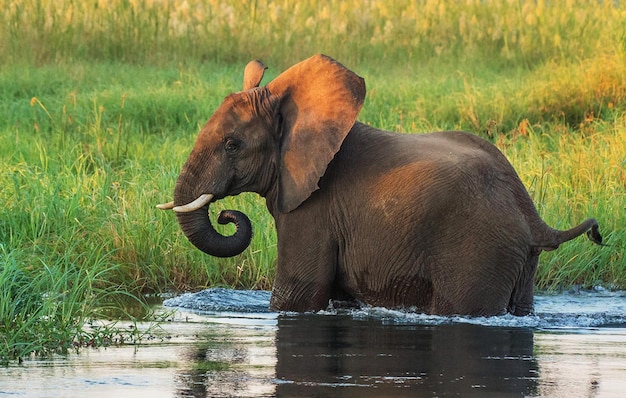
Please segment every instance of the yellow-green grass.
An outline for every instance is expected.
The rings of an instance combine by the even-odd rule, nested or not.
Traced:
[[[459,63],[483,58],[486,62],[530,67],[549,59],[578,59],[604,53],[612,53],[626,45],[626,9],[622,2],[589,0],[547,1],[473,0],[462,1],[414,0],[382,1],[360,0],[335,1],[309,0],[303,1],[281,0],[267,1],[209,0],[93,0],[89,1],[1,0],[0,5],[0,51],[3,63],[27,62],[37,64],[67,60],[113,60],[136,63],[169,63],[173,61],[246,61],[251,57],[261,57],[287,66],[313,53],[324,52],[350,63],[373,63],[424,62],[432,58],[439,59],[452,58]]]
[[[567,229],[590,217],[595,217],[599,222],[607,247],[595,246],[583,236],[562,245],[558,250],[542,254],[536,277],[536,287],[541,288],[561,288],[577,284],[586,287],[598,285],[617,288],[625,288],[626,262],[623,251],[626,246],[626,235],[624,231],[626,208],[626,119],[623,115],[614,123],[589,119],[576,131],[554,124],[531,126],[523,122],[515,134],[507,136],[499,135],[495,141],[517,169],[535,202],[541,215],[548,224],[559,229]]]
[[[93,266],[84,254],[99,251],[116,270],[101,285],[121,286],[134,293],[202,288],[213,284],[244,288],[268,288],[272,282],[276,240],[273,222],[260,198],[251,193],[216,204],[214,211],[231,206],[248,212],[256,230],[251,248],[237,258],[221,260],[205,256],[186,242],[172,214],[155,210],[154,205],[171,199],[175,180],[201,126],[226,93],[239,89],[240,68],[212,66],[179,70],[100,65],[86,68],[82,77],[73,77],[75,66],[22,69],[25,79],[13,74],[4,82],[11,96],[22,97],[11,103],[13,115],[0,129],[3,137],[0,199],[3,203],[0,234],[7,251],[20,251],[25,263],[53,260],[60,254],[71,257],[78,268]],[[624,221],[624,164],[626,160],[624,116],[620,103],[613,104],[603,119],[590,115],[574,127],[556,120],[542,121],[546,115],[527,120],[516,102],[499,104],[513,121],[490,119],[495,128],[475,131],[492,140],[508,155],[532,194],[543,217],[554,227],[566,228],[589,216],[597,217],[611,247],[595,248],[581,237],[553,254],[543,255],[537,282],[539,286],[604,283],[626,286],[623,255],[624,237],[620,227]],[[515,80],[488,72],[474,77],[472,86],[459,74],[449,75],[447,79],[437,78],[436,71],[422,70],[421,87],[406,87],[404,74],[375,78],[374,69],[364,70],[371,88],[360,120],[385,129],[412,132],[452,128],[474,130],[475,121],[463,118],[471,102],[475,113],[488,115],[495,101],[486,94],[489,88],[519,86]],[[449,122],[426,119],[428,113],[448,115]],[[593,261],[594,271],[563,274],[562,266],[589,271]],[[452,101],[437,101],[443,85]],[[95,75],[111,84],[93,83]],[[41,79],[47,84],[29,86]],[[548,83],[535,80],[538,87]],[[52,94],[45,89],[57,86]],[[423,107],[432,110],[424,115]]]

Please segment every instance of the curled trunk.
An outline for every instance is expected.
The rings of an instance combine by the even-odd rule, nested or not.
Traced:
[[[251,223],[248,217],[239,211],[229,210],[222,211],[218,218],[218,223],[223,224],[234,223],[237,229],[233,236],[224,236],[215,230],[208,216],[208,205],[199,209],[186,213],[177,213],[177,218],[182,230],[193,245],[207,254],[217,257],[231,257],[239,254],[245,250],[250,244],[252,233]]]
[[[198,199],[193,194],[184,172],[179,178],[174,194],[174,204],[178,222],[189,241],[195,246],[207,254],[217,257],[230,257],[240,254],[249,246],[252,235],[252,230],[249,218],[241,212],[232,210],[223,210],[218,217],[218,223],[223,224],[234,223],[237,231],[231,236],[225,236],[216,231],[209,217],[209,204],[207,203],[194,210],[180,212],[181,207],[190,204]]]

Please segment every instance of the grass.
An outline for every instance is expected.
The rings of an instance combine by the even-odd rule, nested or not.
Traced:
[[[277,241],[273,221],[260,198],[250,193],[222,201],[212,209],[237,208],[249,214],[255,231],[251,247],[238,257],[220,260],[200,253],[186,241],[172,214],[155,210],[154,205],[171,199],[174,183],[201,126],[228,93],[240,89],[244,63],[257,56],[270,66],[267,81],[291,64],[318,52],[327,52],[367,79],[368,95],[359,120],[384,129],[415,133],[443,129],[468,129],[493,141],[514,164],[548,224],[565,229],[591,216],[598,218],[608,247],[596,247],[582,237],[563,245],[558,251],[542,254],[536,281],[538,288],[547,289],[572,285],[626,287],[626,232],[626,9],[611,2],[573,1],[571,6],[538,2],[473,1],[463,2],[317,2],[226,2],[119,0],[84,2],[29,0],[0,2],[0,52],[0,203],[0,357],[5,359],[66,350],[87,341],[102,345],[120,330],[88,328],[88,321],[125,308],[128,299],[141,301],[142,293],[193,290],[215,285],[267,289],[272,284]]]
[[[48,264],[42,259],[36,263],[26,263],[21,251],[15,250],[8,253],[4,245],[0,249],[0,259],[2,263],[0,270],[0,281],[3,287],[0,294],[0,364],[6,364],[9,360],[17,358],[21,360],[28,355],[49,355],[55,353],[64,353],[88,346],[106,346],[122,340],[138,342],[142,336],[136,329],[128,330],[118,327],[115,322],[106,324],[93,324],[93,320],[102,319],[108,314],[122,315],[125,306],[133,302],[145,308],[140,299],[125,291],[99,288],[99,282],[108,278],[115,270],[115,266],[102,264],[108,257],[97,251],[84,253],[85,261],[92,263],[92,267],[78,268],[70,253],[60,253],[52,264]],[[125,312],[127,319],[129,313]]]
[[[121,267],[116,271],[124,276],[114,283],[134,292],[193,289],[204,286],[208,282],[249,288],[256,280],[261,289],[270,285],[257,270],[271,267],[271,261],[262,255],[236,264],[239,270],[232,275],[221,273],[222,268],[206,269],[207,259],[195,251],[180,234],[175,219],[155,209],[155,204],[171,198],[175,181],[181,166],[193,143],[194,133],[208,112],[204,108],[215,107],[222,97],[201,100],[209,86],[201,80],[200,71],[186,82],[183,71],[173,76],[171,71],[148,73],[129,86],[132,76],[144,72],[145,68],[129,68],[126,76],[113,67],[90,70],[86,80],[109,73],[106,79],[121,79],[124,83],[103,88],[85,86],[85,82],[72,79],[73,68],[32,69],[33,73],[55,76],[67,85],[48,97],[45,93],[24,102],[16,109],[3,152],[7,168],[3,174],[3,200],[9,204],[2,225],[8,241],[36,246],[55,243],[51,252],[76,252],[78,256],[94,247],[103,247],[108,257]],[[248,194],[249,205],[242,208],[254,214],[259,200]],[[19,86],[31,79],[12,76],[6,84]],[[269,216],[260,216],[258,222],[266,222]],[[255,239],[265,238],[259,232]]]
[[[542,254],[536,277],[537,288],[550,289],[578,284],[587,287],[599,285],[621,289],[625,288],[626,264],[623,249],[626,243],[623,229],[626,207],[626,119],[622,118],[618,123],[613,124],[589,118],[579,130],[573,131],[558,125],[529,126],[524,123],[518,132],[508,136],[498,135],[496,142],[516,167],[535,202],[542,217],[552,226],[559,229],[567,229],[590,217],[594,217],[599,221],[604,240],[610,246],[604,247],[593,245],[583,237],[562,245],[558,250]]]
[[[325,52],[350,64],[371,63],[373,59],[393,64],[398,62],[421,63],[425,60],[451,58],[457,60],[487,58],[490,63],[531,67],[547,59],[576,59],[626,45],[625,10],[612,1],[574,0],[552,4],[542,1],[469,0],[464,2],[399,0],[392,3],[366,0],[334,1],[311,0],[295,2],[288,0],[238,2],[187,0],[183,2],[144,0],[95,0],[87,2],[30,0],[1,0],[0,5],[3,10],[0,20],[0,48],[7,63],[26,62],[37,65],[68,60],[120,61],[127,63],[169,63],[173,60],[188,61],[247,62],[252,56],[274,61],[272,65],[285,67],[317,52]]]

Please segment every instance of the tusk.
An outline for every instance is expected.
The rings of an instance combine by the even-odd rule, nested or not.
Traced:
[[[172,201],[170,202],[156,205],[156,209],[157,208],[161,210],[170,210],[174,208],[174,202]]]
[[[193,201],[185,205],[173,207],[174,212],[184,213],[193,211],[199,209],[207,204],[213,199],[214,195],[212,194],[203,194]]]

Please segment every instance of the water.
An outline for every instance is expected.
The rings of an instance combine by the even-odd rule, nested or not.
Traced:
[[[79,353],[42,360],[29,360],[0,369],[0,397],[144,397],[302,397],[469,396],[484,397],[531,396],[560,397],[622,397],[626,388],[626,293],[605,291],[573,292],[557,295],[541,295],[536,298],[536,315],[520,318],[509,316],[487,318],[439,317],[377,308],[328,310],[315,314],[279,314],[268,312],[269,293],[232,291],[217,289],[170,299],[164,303],[177,309],[170,321],[148,341],[140,345],[83,350]]]

